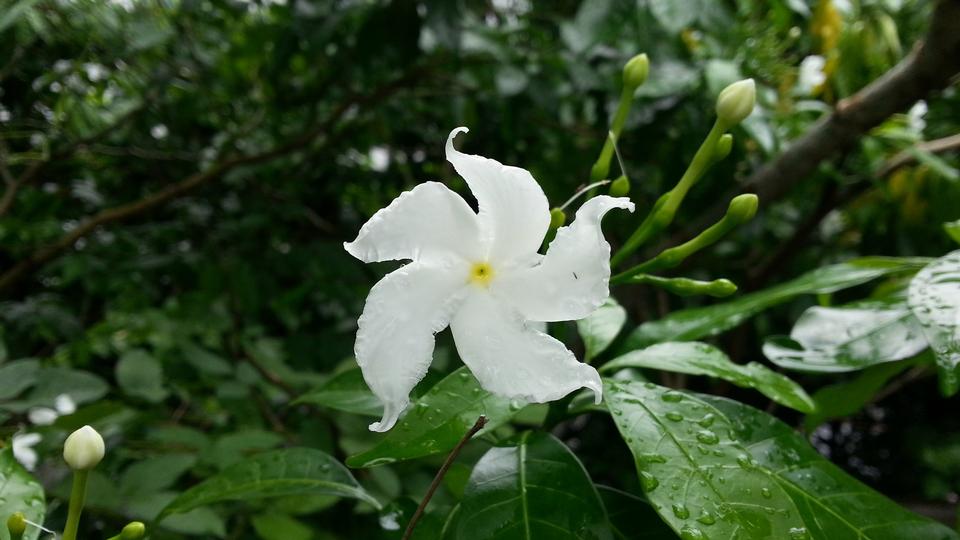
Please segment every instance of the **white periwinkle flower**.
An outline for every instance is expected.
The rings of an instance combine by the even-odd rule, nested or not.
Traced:
[[[87,424],[69,435],[64,444],[63,457],[72,470],[89,470],[96,466],[103,459],[105,452],[105,446],[104,441],[100,434]]]
[[[386,276],[371,289],[359,325],[354,352],[367,383],[386,408],[382,420],[369,426],[372,431],[389,431],[409,403],[409,392],[424,376],[432,359],[435,334],[450,325],[459,354],[484,388],[493,393],[529,402],[550,402],[584,386],[593,391],[599,403],[602,389],[599,375],[593,367],[579,362],[564,345],[537,328],[536,323],[582,319],[596,309],[608,296],[610,247],[599,228],[602,216],[612,208],[634,209],[629,199],[597,196],[581,206],[572,225],[560,228],[545,256],[537,253],[550,225],[550,210],[545,194],[528,171],[479,156],[464,154],[454,149],[453,138],[467,127],[452,130],[446,144],[446,157],[467,183],[478,202],[478,214],[458,195],[439,182],[426,182],[403,194],[377,213],[362,227],[356,240],[344,245],[348,252],[363,261],[413,260]]]

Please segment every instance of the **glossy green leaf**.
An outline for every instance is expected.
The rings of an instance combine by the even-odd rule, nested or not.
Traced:
[[[0,540],[9,540],[9,533],[6,526],[7,519],[16,512],[22,512],[27,520],[36,523],[43,523],[46,507],[44,489],[23,466],[14,459],[13,450],[10,446],[0,449]],[[38,538],[40,531],[35,527],[28,527],[23,540],[34,540]]]
[[[382,414],[383,406],[379,399],[372,393],[364,380],[360,369],[351,369],[336,375],[318,387],[297,399],[295,403],[307,403],[355,414],[378,416]]]
[[[557,539],[601,539],[613,538],[607,526],[607,517],[597,491],[583,466],[572,452],[560,441],[547,433],[523,432],[513,446],[492,448],[476,463],[465,490],[457,520],[456,540],[501,540],[544,538]]]
[[[331,495],[359,499],[379,508],[380,504],[359,485],[347,469],[331,456],[318,450],[306,448],[290,448],[260,454],[230,466],[215,476],[202,482],[183,493],[164,508],[158,519],[168,515],[181,513],[213,503],[225,501],[250,500],[293,495]]]
[[[814,306],[806,310],[795,323],[789,338],[777,336],[768,339],[763,347],[764,354],[772,362],[783,368],[811,372],[843,372],[863,369],[880,363],[902,360],[916,355],[928,347],[918,321],[907,307],[901,304],[892,305],[882,303],[835,308]]]
[[[606,302],[586,318],[577,321],[577,327],[585,346],[585,357],[588,362],[607,349],[622,329],[627,319],[627,311],[610,296]]]
[[[741,387],[755,389],[776,402],[799,411],[807,413],[814,409],[814,402],[801,386],[789,378],[758,363],[737,364],[731,361],[727,355],[714,346],[698,342],[669,342],[655,345],[620,356],[601,367],[601,372],[610,372],[625,368],[646,368],[713,377],[725,380]]]
[[[935,354],[940,378],[940,389],[946,395],[954,395],[960,388],[960,249],[938,259],[920,271],[910,284],[908,295],[908,302],[911,310],[920,322],[922,331]]]
[[[617,540],[631,540],[635,539],[654,540],[675,540],[676,536],[670,528],[653,509],[649,501],[636,495],[606,486],[598,485],[597,490],[605,506],[611,531]]]
[[[36,381],[38,372],[40,368],[39,360],[33,359],[22,359],[6,363],[0,366],[0,381],[4,381],[0,388],[0,400],[12,399],[16,397],[22,392],[33,385]]]
[[[805,274],[795,279],[761,291],[747,294],[729,302],[709,306],[678,311],[660,319],[641,324],[627,339],[622,350],[629,351],[659,342],[693,340],[721,333],[740,324],[758,313],[789,300],[799,295],[829,293],[862,284],[880,277],[917,270],[927,263],[929,259],[869,257],[856,259],[843,263],[823,267]]]
[[[790,427],[771,416],[750,407],[728,399],[704,396],[704,400],[730,418],[735,434],[749,451],[750,465],[766,473],[788,493],[801,513],[806,531],[796,537],[814,540],[897,540],[913,539],[936,540],[957,540],[960,536],[949,528],[907,510],[853,478],[824,458]]]
[[[415,401],[396,425],[371,449],[348,458],[346,462],[349,467],[371,467],[448,451],[456,445],[482,415],[487,419],[486,427],[480,433],[488,432],[510,419],[525,404],[494,395],[481,388],[476,379],[466,367],[461,367],[438,383],[423,396]]]
[[[656,19],[664,28],[673,33],[677,33],[684,29],[695,21],[700,10],[699,0],[649,0],[649,8]]]
[[[821,388],[813,395],[813,399],[816,404],[816,410],[807,416],[804,421],[805,426],[809,431],[826,421],[851,415],[862,409],[878,392],[884,388],[889,380],[920,361],[930,361],[929,355],[925,354],[913,359],[897,362],[887,362],[864,370],[855,377],[847,381],[838,382]]]
[[[736,439],[732,438],[733,426],[722,413],[699,397],[647,383],[613,381],[606,378],[604,386],[605,401],[622,436],[633,454],[643,489],[656,511],[683,538],[695,539],[708,538],[767,538],[786,539],[803,525],[798,511],[782,487],[765,473],[747,462],[747,449]]]

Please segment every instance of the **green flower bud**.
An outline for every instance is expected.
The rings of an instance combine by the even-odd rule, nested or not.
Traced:
[[[642,85],[648,77],[649,71],[649,60],[647,54],[643,53],[635,56],[626,63],[623,70],[623,81],[626,88],[635,89]]]
[[[553,208],[550,212],[550,229],[557,229],[561,227],[565,224],[566,216],[564,212],[559,208]]]
[[[105,446],[102,436],[94,429],[88,425],[73,432],[66,440],[64,444],[63,456],[68,465],[75,471],[85,471],[93,468],[103,459],[105,452]]]
[[[726,217],[734,222],[734,224],[739,225],[751,220],[755,215],[758,208],[759,201],[757,195],[753,194],[744,194],[738,196],[731,200],[727,210]]]
[[[590,179],[592,183],[606,179],[609,172],[610,165],[609,160],[600,159],[591,167]]]
[[[753,79],[746,79],[734,83],[726,87],[718,96],[716,106],[716,111],[720,120],[725,126],[730,127],[738,124],[751,114],[754,108],[756,99],[756,87]]]
[[[624,175],[622,175],[611,183],[609,189],[609,195],[615,197],[621,197],[626,196],[629,192],[631,187],[629,179]]]
[[[26,519],[22,512],[16,512],[9,517],[6,524],[11,538],[16,540],[21,538],[25,531],[27,526]]]
[[[128,524],[122,529],[120,536],[120,540],[139,540],[145,535],[146,529],[144,523],[135,521]]]
[[[729,134],[724,134],[719,139],[715,147],[714,160],[719,161],[724,159],[731,153],[733,141],[733,136]]]

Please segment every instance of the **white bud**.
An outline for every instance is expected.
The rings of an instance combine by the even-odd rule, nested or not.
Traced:
[[[738,124],[751,114],[755,105],[756,97],[756,87],[753,79],[746,79],[734,83],[728,86],[719,94],[716,105],[716,111],[720,121],[730,127]]]
[[[103,459],[105,452],[105,445],[102,437],[97,431],[88,425],[86,425],[72,433],[65,441],[63,455],[64,459],[73,470],[88,470],[93,468]]]

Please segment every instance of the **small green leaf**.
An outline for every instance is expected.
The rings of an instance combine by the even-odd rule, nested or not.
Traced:
[[[906,306],[901,304],[872,303],[849,307],[834,308],[814,306],[806,310],[795,323],[789,338],[777,336],[768,339],[763,347],[764,354],[772,363],[787,369],[811,372],[843,372],[863,369],[880,363],[902,360],[916,355],[928,347],[919,323]]]
[[[605,400],[621,435],[633,454],[642,487],[655,510],[683,538],[765,538],[788,539],[793,531],[803,527],[798,511],[782,487],[765,472],[749,465],[747,448],[732,436],[734,427],[724,414],[698,397],[648,383],[624,383],[604,379]]]
[[[310,540],[314,537],[313,532],[310,527],[295,519],[285,515],[274,513],[264,513],[254,516],[251,521],[258,537],[264,540]]]
[[[475,378],[466,367],[461,367],[438,383],[410,407],[405,415],[386,435],[379,443],[369,450],[348,458],[346,462],[349,467],[371,467],[448,451],[456,445],[482,415],[488,420],[486,426],[480,433],[488,432],[509,420],[524,404],[494,395],[481,388]]]
[[[813,395],[813,399],[816,404],[816,410],[804,419],[804,424],[807,430],[812,430],[826,421],[851,415],[857,412],[865,405],[886,385],[889,380],[910,367],[923,362],[933,362],[929,353],[913,359],[897,362],[887,362],[864,370],[851,380],[835,383],[821,388]]]
[[[379,502],[362,489],[347,469],[332,457],[322,451],[306,448],[290,448],[260,454],[230,466],[215,476],[191,488],[176,498],[159,514],[158,521],[166,516],[185,512],[213,503],[231,500],[253,500],[274,497],[296,495],[331,495],[360,499],[380,509]]]
[[[911,512],[853,478],[821,456],[804,438],[788,426],[772,416],[732,400],[709,396],[701,397],[731,420],[730,424],[737,436],[748,450],[751,465],[767,474],[788,493],[799,511],[807,535],[798,537],[816,540],[854,539],[863,540],[897,540],[902,539],[957,540],[960,536],[945,526]],[[776,538],[794,538],[789,535]]]
[[[935,355],[940,377],[940,387],[943,394],[950,397],[960,389],[960,249],[938,259],[920,271],[910,284],[908,294],[908,302],[911,310],[921,324],[922,331]]]
[[[754,362],[743,365],[734,363],[720,350],[708,344],[697,342],[667,342],[625,354],[602,366],[601,372],[610,372],[625,368],[650,368],[689,374],[708,376],[722,379],[744,388],[754,388],[776,402],[804,413],[808,413],[814,410],[815,406],[813,401],[800,385],[783,375],[769,369],[764,365]]]
[[[914,271],[929,263],[929,259],[910,258],[867,257],[816,269],[795,279],[764,290],[744,295],[726,303],[677,311],[663,318],[640,325],[626,340],[623,350],[627,351],[666,341],[687,341],[719,334],[738,325],[764,310],[787,301],[799,295],[825,293],[830,293],[865,283],[884,276]]]
[[[960,245],[960,220],[956,220],[956,221],[944,223],[943,225],[944,229],[949,236],[956,242]]]
[[[474,468],[464,493],[457,519],[457,540],[499,540],[545,538],[555,539],[612,538],[603,505],[593,484],[582,464],[564,444],[547,433],[523,432],[513,446],[496,447],[487,451]]]
[[[118,384],[125,394],[143,399],[152,403],[157,403],[163,400],[168,394],[163,385],[163,371],[160,362],[154,357],[142,349],[133,349],[124,353],[116,365],[115,373]]]
[[[606,486],[596,485],[597,489],[606,509],[611,530],[615,538],[619,540],[631,540],[635,539],[652,540],[675,540],[676,536],[673,532],[656,513],[648,500],[629,493]]]
[[[33,359],[22,359],[10,362],[0,366],[0,381],[4,381],[0,388],[0,400],[12,399],[16,397],[22,392],[33,385],[36,381],[38,372],[40,368],[39,360]]]
[[[294,403],[307,403],[355,414],[374,416],[380,416],[383,411],[383,406],[379,399],[372,393],[364,380],[360,369],[351,369],[338,374],[311,391],[298,398]]]
[[[684,29],[695,21],[700,10],[699,0],[649,0],[648,4],[650,10],[659,23],[668,31],[675,34]]]
[[[46,507],[44,489],[21,464],[16,461],[11,447],[0,448],[0,540],[9,540],[9,533],[6,526],[7,518],[17,512],[22,512],[26,519],[34,523],[43,523]],[[23,537],[24,540],[37,540],[41,531],[35,527],[28,527]]]
[[[627,318],[626,310],[617,303],[611,296],[595,311],[586,318],[577,321],[577,327],[585,346],[587,363],[609,347],[621,330],[626,322]]]

